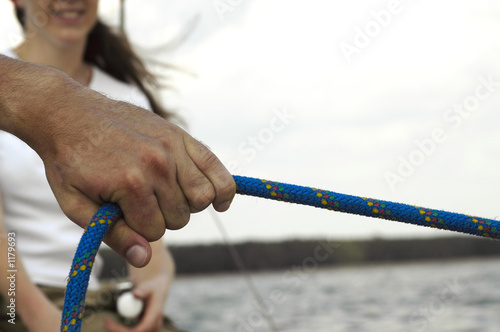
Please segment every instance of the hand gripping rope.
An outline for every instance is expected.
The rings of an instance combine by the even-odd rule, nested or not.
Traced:
[[[306,205],[342,212],[380,218],[431,227],[496,239],[500,239],[500,225],[499,221],[410,205],[335,193],[330,191],[240,176],[234,176],[238,194],[253,196]],[[66,293],[62,319],[61,331],[80,331],[85,303],[85,296],[94,259],[101,242],[109,227],[121,217],[121,210],[115,204],[105,204],[97,212],[84,232],[74,257],[69,277]]]

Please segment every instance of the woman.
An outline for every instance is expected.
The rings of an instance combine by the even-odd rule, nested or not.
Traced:
[[[0,216],[0,234],[14,229],[16,236],[16,271],[16,313],[24,325],[17,319],[15,325],[4,322],[11,317],[4,315],[0,319],[0,329],[38,331],[59,331],[66,278],[75,249],[82,232],[79,227],[67,221],[51,191],[44,174],[43,163],[33,150],[12,135],[0,132],[0,181],[4,211]],[[14,2],[17,16],[25,31],[25,41],[14,50],[4,52],[9,56],[38,64],[54,67],[64,72],[83,85],[100,92],[112,98],[130,102],[168,118],[167,114],[155,100],[146,86],[155,82],[142,63],[134,54],[123,37],[115,35],[97,19],[98,0],[19,0]],[[171,256],[160,241],[151,244],[153,252],[151,262],[141,270],[129,266],[130,277],[134,286],[133,294],[144,301],[145,309],[140,321],[133,331],[177,331],[163,316],[163,309],[174,274],[174,264]],[[109,293],[101,289],[98,281],[91,277],[87,299],[86,317],[83,321],[83,331],[123,331],[130,330],[117,321],[117,315],[107,310]],[[74,152],[74,158],[85,158],[85,144],[100,144],[96,142],[82,142]],[[8,286],[3,280],[0,284],[2,300],[8,299]],[[96,259],[93,276],[102,266],[102,260]],[[141,252],[130,252],[128,257],[141,256]],[[36,222],[50,217],[52,223]],[[5,238],[0,238],[0,245],[6,246]],[[4,272],[9,269],[5,266],[0,266]]]

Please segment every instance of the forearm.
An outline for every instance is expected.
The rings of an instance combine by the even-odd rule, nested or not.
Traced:
[[[9,80],[16,75],[15,72],[21,70],[21,63],[0,54],[0,129],[11,132],[15,126],[15,117],[16,113],[15,108],[19,101],[15,102],[17,97],[14,94],[15,89]]]
[[[32,120],[41,116],[40,111],[41,107],[49,105],[40,105],[46,97],[50,93],[58,75],[62,77],[62,73],[56,71],[48,68],[5,57],[0,55],[0,129],[11,133],[23,139],[27,136],[33,124]]]
[[[59,112],[61,97],[67,98],[76,91],[85,89],[60,71],[47,67],[37,65],[13,59],[0,55],[0,129],[11,133],[23,140],[39,153],[44,151],[47,147],[53,144],[53,128],[64,115]]]
[[[21,259],[16,247],[9,244],[15,244],[15,236],[10,236],[5,224],[2,196],[0,192],[0,253],[4,253],[0,259],[0,294],[7,299],[14,298],[17,303],[19,314],[23,317],[23,311],[29,310],[29,306],[34,302],[32,298],[28,301],[28,294],[38,294],[36,286],[32,284],[22,264]],[[16,77],[22,76],[22,67],[18,61],[15,61],[0,55],[0,129],[15,133],[14,127],[18,126],[17,113],[17,108],[20,107],[22,98],[15,88],[16,84],[20,84],[20,81]],[[12,288],[10,280],[14,281],[15,288]],[[14,278],[8,279],[6,278],[12,274]],[[9,80],[13,80],[15,84],[10,84]],[[11,259],[9,262],[9,251],[11,254]],[[7,271],[15,271],[15,273],[11,273]]]

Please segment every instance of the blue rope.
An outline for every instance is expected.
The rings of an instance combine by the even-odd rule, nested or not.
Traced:
[[[500,239],[500,225],[499,221],[398,203],[342,194],[320,189],[300,186],[240,176],[234,176],[238,194],[246,195],[312,206],[342,212],[403,222],[417,225],[437,228],[490,238]],[[61,331],[80,331],[85,302],[85,296],[94,259],[103,237],[110,226],[121,217],[121,212],[118,206],[111,204],[105,204],[95,215],[83,235],[74,258],[67,287],[63,312]]]
[[[404,204],[367,198],[342,194],[324,190],[240,176],[234,176],[237,186],[237,193],[241,194],[312,206],[341,212],[391,220],[412,224],[448,230],[479,236],[500,239],[500,221],[476,217]]]
[[[91,271],[93,266],[94,260],[103,238],[110,226],[121,217],[121,210],[117,205],[111,204],[104,204],[96,213],[87,227],[78,245],[72,264],[67,284],[61,326],[61,331],[80,331],[85,305],[85,298]]]

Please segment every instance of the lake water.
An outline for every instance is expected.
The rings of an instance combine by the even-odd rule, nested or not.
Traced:
[[[500,331],[500,258],[416,263],[402,263],[332,268],[317,268],[314,264],[306,262],[302,265],[276,272],[252,274],[252,279],[263,300],[262,305],[258,305],[241,274],[229,274],[191,277],[179,277],[174,284],[166,310],[180,327],[194,332],[229,331],[272,331],[263,315],[270,315],[277,331],[336,331],[340,332],[391,331],[405,332],[422,331],[470,331],[495,332]]]

